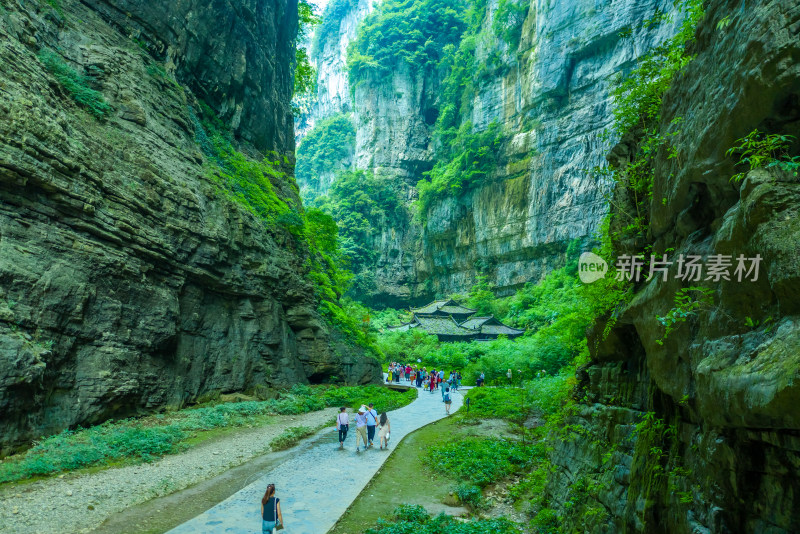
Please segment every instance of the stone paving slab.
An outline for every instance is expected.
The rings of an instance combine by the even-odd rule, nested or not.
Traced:
[[[274,469],[262,474],[258,480],[205,512],[171,530],[169,534],[218,533],[249,534],[261,533],[260,500],[268,483],[276,484],[276,494],[281,502],[286,534],[324,534],[333,526],[388,458],[388,452],[376,448],[355,453],[355,424],[351,415],[351,423],[344,450],[338,450],[338,436],[332,420],[330,430],[325,431],[307,447],[302,447]],[[440,390],[432,393],[420,389],[417,399],[409,405],[388,413],[392,429],[390,446],[394,447],[408,434],[428,424],[444,418],[446,414]],[[462,406],[463,389],[452,395],[451,414]]]

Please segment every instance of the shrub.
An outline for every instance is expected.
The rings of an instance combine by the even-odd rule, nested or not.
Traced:
[[[481,490],[478,486],[461,483],[454,490],[462,503],[466,504],[475,510],[482,508],[484,506],[485,502],[483,498]]]
[[[480,487],[484,487],[489,484],[497,481],[530,465],[535,451],[538,455],[538,449],[515,442],[502,439],[486,438],[466,438],[462,440],[431,447],[427,452],[427,456],[435,471],[444,471],[462,480],[468,481]]]
[[[41,62],[69,94],[74,101],[98,119],[105,119],[111,112],[113,108],[105,100],[102,93],[89,87],[89,81],[86,77],[79,74],[66,64],[60,56],[48,49],[44,49],[37,55]]]
[[[402,505],[393,512],[393,522],[379,519],[375,528],[366,530],[364,534],[441,534],[445,532],[449,534],[519,534],[520,530],[516,524],[505,518],[487,519],[475,519],[463,522],[443,513],[432,518],[423,507],[416,505]]]
[[[296,176],[299,183],[318,184],[321,173],[330,172],[344,168],[344,164],[353,156],[355,144],[355,129],[349,115],[342,113],[324,119],[316,123],[310,132],[304,136],[297,150]]]
[[[405,65],[410,67],[412,73],[431,71],[437,67],[447,46],[457,44],[466,28],[465,13],[468,4],[463,0],[454,1],[446,0],[386,0],[364,19],[356,38],[348,48],[347,65],[350,83],[354,86],[371,76],[390,75],[398,66]]]
[[[534,528],[537,534],[557,534],[560,532],[559,523],[559,518],[556,512],[549,508],[542,508],[536,515],[531,522],[531,524]]]

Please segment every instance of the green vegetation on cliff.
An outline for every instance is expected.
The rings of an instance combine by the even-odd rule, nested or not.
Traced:
[[[458,197],[462,191],[486,180],[491,173],[496,170],[499,164],[498,157],[502,140],[501,127],[493,121],[484,131],[474,131],[473,126],[469,121],[463,123],[456,129],[455,125],[446,129],[442,120],[437,126],[442,145],[433,169],[427,173],[427,179],[420,180],[417,184],[419,195],[417,210],[422,217],[436,200],[449,197]],[[453,108],[447,108],[444,112],[449,114]]]
[[[374,238],[382,228],[390,227],[393,222],[402,221],[405,215],[393,186],[389,181],[375,176],[372,172],[359,170],[339,173],[328,194],[315,199],[312,204],[332,216],[338,226],[340,251],[345,264],[355,275],[352,287],[353,294],[369,292],[374,284],[368,274],[378,256],[374,246]]]
[[[637,133],[638,137],[633,157],[619,166],[608,166],[597,170],[598,175],[611,178],[625,195],[618,195],[610,201],[614,207],[611,238],[616,241],[632,238],[642,240],[648,231],[654,174],[653,163],[658,154],[663,150],[667,151],[670,159],[679,157],[679,153],[670,141],[681,132],[675,131],[667,135],[659,133],[662,97],[676,76],[693,58],[688,49],[693,42],[696,26],[704,15],[702,0],[688,0],[678,5],[684,19],[676,35],[639,60],[635,69],[628,75],[620,78],[611,92],[615,102],[613,131],[610,135],[616,139],[622,139],[627,132]],[[673,118],[672,125],[676,127],[682,122],[682,118]]]
[[[409,67],[413,76],[431,72],[437,68],[447,48],[458,43],[466,26],[466,20],[472,5],[466,0],[450,1],[446,0],[385,0],[364,21],[355,40],[351,43],[348,52],[347,65],[350,83],[353,88],[363,81],[391,74],[398,67]]]
[[[350,342],[365,348],[373,354],[377,352],[373,342],[360,326],[360,322],[342,308],[340,300],[353,278],[348,266],[353,260],[353,247],[345,248],[351,241],[340,242],[338,225],[329,213],[319,209],[304,210],[296,195],[297,185],[287,172],[289,163],[287,159],[275,154],[269,155],[260,160],[247,156],[234,147],[232,136],[207,106],[201,104],[201,118],[190,108],[189,114],[195,128],[195,140],[208,160],[209,173],[227,198],[258,217],[270,227],[288,233],[296,249],[308,251],[306,265],[320,302],[319,310],[322,316]],[[359,183],[348,189],[349,181],[344,180],[338,190],[357,191]],[[367,207],[367,215],[372,215],[375,211]],[[277,191],[283,191],[280,197]]]
[[[349,10],[353,9],[357,4],[357,0],[332,0],[326,4],[323,11],[321,23],[314,33],[312,44],[311,52],[314,57],[319,56],[329,39],[334,38],[338,38],[338,32],[342,20]]]
[[[316,71],[310,61],[306,45],[309,39],[309,31],[321,21],[316,12],[317,7],[305,0],[298,0],[298,31],[295,43],[294,82],[292,108],[296,116],[303,112],[308,110],[308,100],[316,89]]]
[[[91,79],[86,76],[79,74],[73,69],[56,53],[44,48],[37,56],[42,63],[68,93],[74,101],[98,119],[104,119],[112,112],[112,107],[105,99],[102,93],[90,87]]]
[[[341,113],[323,119],[316,123],[309,133],[304,136],[297,150],[296,178],[300,184],[308,184],[314,188],[319,187],[320,177],[323,173],[335,173],[342,170],[345,163],[353,156],[355,141],[355,129],[349,115]]]

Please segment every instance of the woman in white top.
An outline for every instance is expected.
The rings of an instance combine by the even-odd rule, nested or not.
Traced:
[[[378,432],[380,444],[380,449],[383,449],[385,446],[388,450],[388,442],[390,430],[390,423],[387,416],[385,412],[381,414],[379,421],[380,428]]]
[[[349,428],[349,417],[346,411],[346,407],[341,407],[340,412],[337,416],[337,423],[336,427],[339,432],[340,449],[343,449],[343,443],[346,438]]]

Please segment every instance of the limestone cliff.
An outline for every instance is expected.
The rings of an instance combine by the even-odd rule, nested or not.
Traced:
[[[758,279],[702,280],[714,299],[664,339],[664,326],[656,319],[675,307],[675,293],[687,284],[676,279],[676,266],[672,265],[666,282],[659,277],[637,285],[634,296],[604,340],[601,327],[589,337],[593,360],[579,372],[580,383],[574,397],[583,401],[567,423],[581,429],[580,438],[554,444],[556,469],[548,487],[552,501],[561,511],[579,486],[598,488],[595,508],[607,511],[606,521],[599,520],[586,532],[796,532],[800,524],[800,485],[797,474],[800,463],[800,387],[799,228],[800,186],[796,177],[775,167],[750,171],[741,183],[731,181],[736,160],[725,151],[755,128],[770,134],[800,135],[800,71],[798,67],[800,8],[796,1],[766,0],[755,2],[707,1],[706,15],[697,32],[696,57],[676,79],[664,98],[661,135],[674,134],[677,158],[662,153],[656,161],[649,238],[657,254],[762,256]],[[612,153],[612,159],[625,158],[630,146],[620,145]],[[800,144],[795,139],[790,153],[800,153]]]
[[[574,238],[590,241],[604,215],[609,186],[590,176],[588,169],[602,162],[609,147],[599,137],[612,121],[609,88],[614,77],[634,66],[636,59],[672,35],[678,22],[656,17],[658,13],[675,13],[671,0],[557,1],[530,1],[515,48],[496,36],[492,19],[499,3],[487,1],[475,53],[478,65],[496,64],[475,77],[469,104],[461,109],[462,121],[470,120],[475,131],[482,131],[495,121],[504,134],[500,152],[501,163],[484,183],[434,203],[424,215],[425,224],[411,223],[412,203],[417,197],[416,184],[435,163],[436,149],[433,129],[442,107],[441,94],[444,72],[438,71],[420,77],[406,66],[393,69],[392,74],[363,82],[353,89],[352,109],[356,135],[352,166],[372,170],[394,183],[407,207],[407,224],[396,224],[372,238],[381,255],[375,266],[374,303],[406,303],[469,288],[478,273],[487,273],[500,294],[507,294],[529,281],[536,281],[562,262],[567,243]],[[333,62],[324,54],[318,58],[320,86],[346,87],[342,61]],[[646,26],[642,22],[652,18],[658,20]],[[320,107],[339,109],[328,102]]]
[[[331,20],[322,19],[324,26],[320,28],[320,32],[328,30],[325,34],[315,36],[314,58],[318,81],[316,98],[311,115],[312,121],[331,116],[337,113],[346,112],[352,110],[349,80],[345,70],[348,44],[356,37],[358,25],[374,7],[374,0],[337,0],[329,3],[326,9],[325,17]]]
[[[5,452],[31,439],[72,427],[186,403],[211,390],[242,391],[261,385],[340,380],[367,382],[379,378],[378,364],[344,343],[318,315],[315,289],[307,279],[309,248],[280,226],[267,224],[224,193],[198,147],[191,109],[199,110],[201,97],[241,141],[241,149],[257,157],[267,149],[283,162],[282,171],[271,177],[271,188],[287,203],[301,210],[292,174],[293,135],[289,108],[296,6],[292,0],[202,3],[194,2],[90,1],[35,2],[18,0],[0,5],[0,222],[0,449]],[[71,69],[112,107],[101,121],[76,104],[79,99],[43,65],[44,50],[61,69]]]

